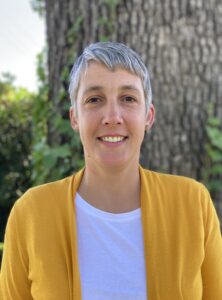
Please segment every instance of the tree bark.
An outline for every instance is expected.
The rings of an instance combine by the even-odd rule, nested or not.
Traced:
[[[208,104],[213,103],[214,115],[222,119],[222,5],[221,0],[164,0],[160,1],[148,0],[103,0],[99,1],[91,0],[46,0],[46,11],[48,46],[49,96],[53,104],[53,108],[57,114],[62,110],[65,119],[62,102],[59,97],[61,89],[67,90],[67,78],[61,79],[61,75],[66,65],[70,69],[76,56],[80,54],[84,47],[90,43],[105,39],[125,43],[137,51],[142,57],[150,72],[153,91],[153,101],[156,108],[156,119],[154,129],[145,137],[141,154],[141,163],[148,168],[155,170],[189,176],[201,180],[203,169],[205,153],[206,134],[204,129],[207,121],[208,113]],[[61,139],[56,137],[56,133],[49,123],[51,139],[55,141]],[[221,216],[222,212],[221,202],[217,201],[216,205]]]

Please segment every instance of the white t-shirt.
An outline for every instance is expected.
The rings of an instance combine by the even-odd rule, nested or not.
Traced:
[[[143,239],[141,217],[141,209],[139,208],[131,212],[114,214],[100,210],[94,207],[87,202],[77,193],[76,198],[77,229],[78,241],[78,255],[81,281],[82,295],[82,300],[143,300],[147,299],[146,282],[146,276]]]

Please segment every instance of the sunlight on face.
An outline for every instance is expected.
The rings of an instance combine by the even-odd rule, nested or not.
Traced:
[[[106,66],[94,62],[89,64],[87,71],[82,75],[76,101],[77,103],[78,116],[75,116],[74,110],[71,108],[71,120],[73,128],[78,128],[83,146],[85,155],[86,164],[103,165],[115,165],[131,163],[138,163],[141,144],[144,136],[145,126],[149,123],[151,115],[149,112],[146,116],[145,109],[145,98],[141,80],[138,76],[127,71],[119,68],[114,71],[109,70]]]

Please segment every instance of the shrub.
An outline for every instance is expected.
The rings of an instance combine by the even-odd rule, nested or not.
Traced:
[[[9,212],[14,202],[31,184],[31,154],[32,132],[31,134],[32,117],[31,112],[33,95],[23,88],[15,88],[10,77],[7,74],[7,77],[0,80],[0,167],[0,189],[1,193],[0,202],[0,209],[1,213],[0,224],[0,241],[3,241],[4,231]]]

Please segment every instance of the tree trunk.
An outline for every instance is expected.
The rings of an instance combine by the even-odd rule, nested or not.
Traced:
[[[48,43],[49,95],[56,113],[62,112],[65,119],[64,98],[59,96],[67,89],[67,75],[75,58],[85,46],[92,42],[104,40],[118,41],[127,44],[139,53],[149,68],[153,90],[153,99],[156,110],[156,119],[154,128],[145,138],[141,155],[141,163],[145,166],[154,170],[179,174],[201,179],[204,165],[206,137],[205,128],[208,116],[208,104],[213,103],[214,115],[222,119],[222,5],[221,0],[164,0],[160,1],[148,0],[133,0],[129,1],[113,0],[46,0],[46,12]],[[56,141],[61,141],[61,137],[57,137],[53,126],[49,124],[51,142]],[[216,205],[221,216],[222,212],[221,202],[217,201]]]

